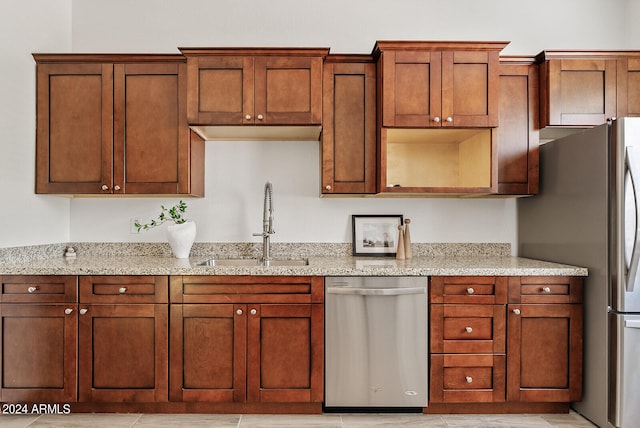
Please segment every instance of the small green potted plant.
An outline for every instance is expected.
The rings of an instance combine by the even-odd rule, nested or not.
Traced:
[[[196,227],[195,222],[186,219],[184,215],[188,205],[180,199],[179,203],[169,208],[161,204],[161,211],[157,218],[152,220],[148,223],[133,222],[138,232],[142,230],[148,230],[161,225],[166,222],[172,221],[174,224],[168,225],[167,230],[168,239],[173,255],[177,258],[188,258],[196,235]]]

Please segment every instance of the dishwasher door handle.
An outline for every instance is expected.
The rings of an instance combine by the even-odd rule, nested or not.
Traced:
[[[401,295],[422,294],[426,294],[427,290],[426,287],[389,288],[365,288],[343,287],[328,287],[326,290],[327,294],[359,295],[369,295],[390,296]]]

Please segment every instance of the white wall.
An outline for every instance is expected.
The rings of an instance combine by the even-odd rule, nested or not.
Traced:
[[[427,0],[327,0],[320,2],[292,0],[246,1],[226,0],[183,0],[179,1],[125,0],[10,1],[2,14],[3,30],[16,58],[10,65],[18,77],[8,87],[14,96],[0,99],[1,122],[11,117],[0,133],[0,196],[3,206],[11,203],[11,215],[1,208],[0,216],[18,215],[17,226],[0,220],[0,246],[63,241],[164,241],[164,230],[130,234],[130,218],[154,215],[160,204],[173,204],[176,199],[67,199],[33,195],[34,84],[32,52],[177,52],[178,46],[299,46],[330,47],[332,52],[370,53],[376,39],[462,40],[499,40],[512,41],[503,54],[535,54],[544,49],[640,49],[630,41],[624,26],[636,25],[626,18],[624,8],[637,10],[633,0],[541,0],[528,2],[507,0],[484,1],[470,0],[443,1]],[[198,222],[198,241],[258,241],[249,235],[261,229],[262,189],[266,179],[274,182],[276,210],[276,234],[273,242],[350,242],[350,215],[354,213],[401,213],[413,220],[412,236],[415,242],[516,242],[515,203],[510,199],[481,200],[439,199],[319,198],[319,143],[208,142],[206,150],[206,198],[189,200],[188,215]],[[6,188],[9,181],[21,182],[16,190]],[[33,226],[37,213],[46,227]],[[17,109],[13,98],[22,97],[22,108]]]
[[[0,247],[6,247],[55,242],[66,242],[69,237],[70,204],[67,199],[35,195],[35,64],[30,53],[42,51],[69,51],[71,47],[71,0],[1,0],[0,7],[0,59],[2,63],[0,77]]]

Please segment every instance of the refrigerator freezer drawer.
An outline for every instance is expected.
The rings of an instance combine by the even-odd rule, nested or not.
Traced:
[[[614,376],[612,377],[609,418],[613,426],[623,428],[636,427],[640,418],[640,369],[640,362],[639,358],[640,352],[640,314],[634,315],[611,314],[611,320],[613,329],[612,340],[612,362],[614,366]]]

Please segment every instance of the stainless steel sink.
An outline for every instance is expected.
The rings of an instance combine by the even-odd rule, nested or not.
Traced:
[[[201,266],[209,266],[216,267],[214,266],[227,267],[250,267],[254,266],[261,267],[279,267],[300,266],[304,266],[308,265],[308,259],[303,258],[301,259],[273,259],[266,261],[259,259],[235,258],[223,259],[225,258],[212,258],[200,263]]]

